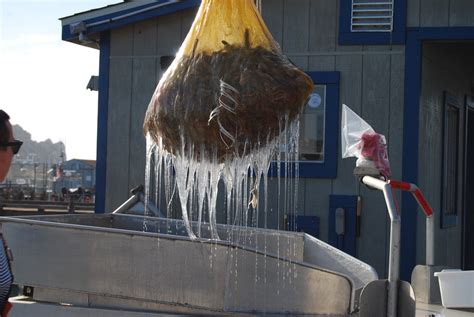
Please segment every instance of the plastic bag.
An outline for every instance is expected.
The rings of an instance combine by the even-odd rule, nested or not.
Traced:
[[[189,156],[215,153],[221,162],[228,155],[244,155],[246,151],[264,146],[281,132],[281,119],[286,117],[290,121],[294,120],[302,110],[307,99],[313,88],[312,80],[285,57],[269,32],[252,0],[203,0],[192,26],[175,59],[161,79],[155,91],[147,111],[144,124],[144,134],[149,133],[154,142],[161,145],[165,150],[173,154],[182,153]]]
[[[385,136],[381,134],[376,133],[372,127],[347,106],[343,104],[342,114],[341,131],[342,158],[353,157],[357,157],[356,167],[365,167],[371,169],[375,169],[383,176],[387,178],[391,177],[391,171],[388,156]]]

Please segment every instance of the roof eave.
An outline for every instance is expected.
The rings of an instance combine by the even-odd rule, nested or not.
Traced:
[[[100,41],[100,33],[127,25],[145,20],[154,18],[198,6],[202,0],[157,0],[153,1],[149,0],[147,1],[140,1],[131,6],[129,4],[134,2],[128,2],[81,13],[61,19],[62,23],[62,40],[67,41],[86,46],[97,48],[95,41]],[[111,7],[113,7],[113,11],[110,11]]]

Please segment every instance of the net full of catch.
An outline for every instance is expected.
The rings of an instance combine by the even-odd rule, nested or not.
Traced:
[[[299,114],[313,88],[312,80],[288,60],[281,52],[280,48],[269,32],[252,0],[203,0],[193,24],[174,61],[160,80],[147,111],[144,126],[145,134],[149,134],[157,144],[161,137],[164,148],[175,155],[181,150],[183,140],[193,148],[198,157],[202,146],[207,153],[217,152],[218,160],[224,161],[226,155],[235,156],[244,154],[246,149],[252,149],[264,146],[279,134],[279,119],[287,115],[291,122]]]
[[[228,191],[237,190],[240,181],[247,177],[249,169],[258,175],[251,186],[252,206],[256,207],[256,193],[260,176],[267,172],[271,161],[280,146],[282,133],[297,119],[313,89],[312,80],[285,56],[267,28],[253,0],[203,0],[189,32],[172,63],[160,80],[154,93],[145,116],[144,131],[149,140],[149,147],[168,157],[175,170],[176,188],[179,194],[183,219],[188,222],[192,195],[197,192],[199,202],[206,199],[211,225],[215,220],[215,205],[219,180],[223,180]],[[189,226],[190,237],[194,236]],[[243,170],[235,172],[237,166]]]

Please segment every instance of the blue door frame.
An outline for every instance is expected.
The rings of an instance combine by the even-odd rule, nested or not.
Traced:
[[[452,27],[446,28],[431,27],[429,28],[408,28],[407,35],[405,53],[405,95],[403,149],[403,157],[402,162],[403,166],[402,175],[402,180],[416,184],[418,180],[418,159],[419,137],[419,119],[422,78],[422,46],[424,41],[431,40],[474,40],[474,27]],[[417,205],[416,201],[412,198],[410,193],[404,193],[402,197],[403,217],[401,232],[401,252],[400,275],[403,280],[409,280],[413,269],[416,264],[416,233]]]
[[[96,180],[95,203],[95,213],[105,213],[106,182],[107,143],[108,111],[109,78],[110,39],[110,33],[107,31],[101,34],[100,45],[99,81],[98,112],[97,139],[96,162]]]

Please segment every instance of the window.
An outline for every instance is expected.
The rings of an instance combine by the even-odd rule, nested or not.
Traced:
[[[304,109],[300,122],[300,142],[299,146],[300,154],[299,161],[307,161],[324,162],[324,134],[326,107],[326,85],[315,85],[315,88],[308,101]]]
[[[299,157],[299,177],[310,178],[337,178],[337,150],[338,140],[340,133],[338,129],[339,117],[339,72],[307,72],[314,82],[315,87],[306,104],[300,120]],[[276,166],[273,165],[270,171],[271,176],[276,174]]]
[[[459,147],[460,108],[456,98],[448,94],[445,94],[444,110],[443,137],[443,159],[442,204],[441,224],[443,228],[455,226],[457,222],[458,196],[458,169]]]
[[[301,128],[300,145],[300,160],[299,171],[300,177],[315,178],[337,178],[337,163],[338,159],[337,152],[338,140],[340,135],[339,126],[339,84],[340,76],[339,72],[308,72],[308,74],[313,80],[315,84],[315,88],[307,104],[303,113]]]
[[[405,40],[406,18],[406,0],[340,0],[340,15],[339,44],[344,45],[397,44],[404,44]]]

